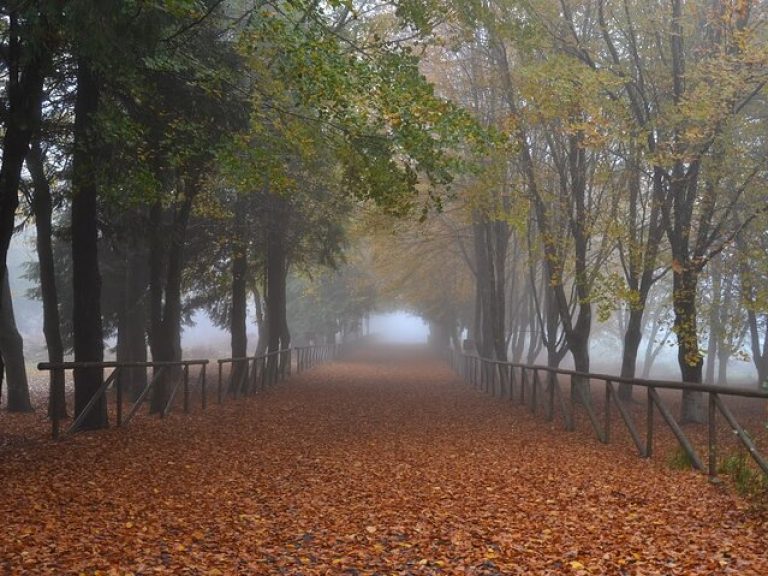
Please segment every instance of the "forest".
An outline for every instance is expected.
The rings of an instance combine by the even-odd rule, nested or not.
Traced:
[[[436,346],[470,347],[483,358],[557,366],[564,362],[587,374],[597,341],[609,349],[621,377],[647,377],[657,354],[674,348],[681,382],[727,383],[729,365],[750,366],[749,387],[760,388],[768,379],[768,217],[766,189],[768,42],[765,3],[751,0],[518,0],[414,1],[82,0],[7,1],[0,10],[3,139],[0,175],[0,253],[4,263],[18,231],[32,230],[37,258],[26,271],[42,304],[48,361],[98,362],[113,353],[118,362],[181,360],[181,333],[195,311],[203,311],[231,334],[231,357],[249,356],[247,330],[252,317],[258,323],[256,354],[285,349],[303,340],[332,342],[358,334],[364,318],[377,309],[406,309],[426,319]],[[10,411],[30,410],[21,338],[15,326],[7,268],[3,272],[1,349]],[[105,379],[102,368],[74,372],[75,413],[79,413]],[[703,394],[684,390],[683,420],[704,421]],[[106,405],[90,413],[85,427],[106,426]],[[52,371],[51,394],[64,395],[62,375]],[[158,385],[152,392],[160,406],[168,388]],[[622,384],[621,399],[632,399],[632,385]]]
[[[768,0],[2,0],[0,9],[0,574],[179,575],[417,576],[768,574]],[[370,328],[384,314],[407,316],[426,325],[423,345],[385,343]]]

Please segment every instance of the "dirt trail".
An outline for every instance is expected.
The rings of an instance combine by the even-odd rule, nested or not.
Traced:
[[[749,510],[746,503],[697,474],[670,470],[639,458],[618,446],[604,446],[550,427],[525,412],[463,386],[442,363],[402,351],[373,351],[307,372],[260,396],[214,408],[206,413],[144,421],[127,429],[79,435],[60,444],[39,444],[4,453],[0,468],[0,574],[485,574],[768,574],[768,520]]]

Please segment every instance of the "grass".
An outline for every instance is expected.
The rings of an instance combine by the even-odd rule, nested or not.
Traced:
[[[732,482],[737,492],[743,496],[759,501],[768,502],[768,475],[755,467],[744,450],[740,450],[725,458],[721,461],[718,472],[727,476]]]

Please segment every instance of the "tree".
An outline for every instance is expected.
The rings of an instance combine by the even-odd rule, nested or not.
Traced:
[[[26,412],[32,410],[24,358],[23,345],[23,340],[16,327],[11,296],[10,285],[7,270],[3,276],[2,285],[0,293],[0,354],[6,375],[7,389],[7,409],[12,412]]]
[[[460,337],[464,328],[471,325],[475,280],[470,248],[466,244],[470,241],[468,224],[458,225],[467,216],[464,207],[457,203],[448,203],[443,213],[420,223],[399,220],[373,213],[365,217],[365,229],[370,234],[371,264],[377,288],[379,307],[402,307],[419,315],[429,323],[432,343],[443,348],[452,345],[457,351],[462,349]]]
[[[53,247],[53,200],[50,183],[45,171],[44,153],[39,138],[34,139],[26,158],[27,167],[33,182],[31,205],[35,220],[37,254],[38,258],[40,290],[43,303],[43,326],[49,362],[55,363],[64,361],[64,346],[61,333],[58,290],[56,284],[56,274]],[[66,406],[64,374],[62,371],[51,371],[49,396],[51,400],[49,408],[50,416],[65,417],[67,413]],[[58,414],[52,414],[53,406],[57,406]]]
[[[700,3],[671,0],[668,4],[660,2],[658,10],[647,10],[647,4],[628,4],[619,9],[600,1],[601,25],[607,53],[614,64],[613,73],[622,80],[632,118],[645,137],[644,158],[650,165],[654,180],[654,202],[661,207],[663,228],[670,246],[673,275],[673,298],[679,363],[682,379],[687,382],[700,382],[702,378],[702,355],[699,349],[699,333],[696,303],[699,275],[711,258],[718,253],[733,235],[731,214],[751,176],[748,168],[742,181],[723,186],[722,160],[733,129],[738,123],[746,106],[765,84],[761,69],[765,56],[764,41],[758,29],[751,25],[752,1],[735,4],[713,3],[705,9],[700,9]],[[701,421],[704,417],[700,394],[685,390],[683,394],[683,419]],[[600,60],[576,46],[574,50],[588,65],[597,66]]]
[[[7,82],[5,88],[4,133],[2,145],[2,163],[0,167],[0,282],[5,274],[5,263],[15,223],[16,210],[19,204],[19,188],[23,163],[32,137],[38,125],[42,103],[44,79],[50,64],[53,34],[49,22],[51,15],[47,13],[48,3],[9,2],[0,13],[0,32],[2,39],[0,54]]]

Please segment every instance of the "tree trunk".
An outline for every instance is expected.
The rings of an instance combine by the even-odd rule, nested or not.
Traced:
[[[2,294],[0,298],[0,350],[5,366],[7,385],[7,408],[9,412],[28,412],[33,410],[30,399],[23,349],[23,340],[16,327],[7,267],[2,282]]]
[[[280,350],[289,350],[291,343],[291,336],[289,326],[287,320],[287,314],[282,314],[283,320],[280,338]],[[280,370],[285,374],[290,362],[290,356],[281,356],[280,361]],[[286,287],[287,281],[288,267],[286,263],[284,275],[283,284]],[[284,299],[287,305],[287,298]]]
[[[258,340],[255,355],[260,356],[266,352],[268,340],[267,318],[264,309],[261,296],[258,289],[254,287],[253,292],[254,301],[255,305],[256,319],[258,326]]]
[[[753,362],[757,373],[757,380],[758,388],[768,385],[768,321],[764,325],[761,345],[761,335],[758,323],[757,315],[754,310],[748,307],[747,312],[750,337],[750,345],[752,353]]]
[[[721,313],[722,277],[721,263],[719,258],[715,258],[710,264],[711,288],[711,300],[709,314],[709,333],[705,363],[705,374],[704,381],[709,384],[714,384],[715,380],[715,364],[719,357],[719,352],[723,338],[723,329],[720,323]]]
[[[247,356],[246,311],[247,313],[246,294],[247,254],[245,245],[236,241],[233,247],[232,266],[232,305],[230,317],[231,352],[232,358],[243,358]],[[235,387],[240,383],[247,387],[247,377],[244,378],[244,372],[247,372],[247,364],[238,362],[232,365],[232,376],[230,380],[230,392],[236,392]]]
[[[142,240],[138,239],[131,244],[128,253],[125,257],[123,290],[118,315],[117,362],[147,362],[146,331],[147,320],[146,316],[147,304],[146,294],[148,285],[146,252]],[[145,368],[123,368],[118,375],[121,386],[130,396],[135,401],[147,385],[147,374]]]
[[[283,225],[285,205],[281,199],[270,197],[273,219],[267,231],[266,260],[266,305],[268,317],[267,332],[268,352],[272,353],[280,350],[287,323],[286,306],[286,282],[287,260]],[[278,360],[277,356],[271,356],[267,364],[271,374],[278,368]]]
[[[710,330],[704,367],[704,381],[708,384],[715,384],[715,366],[718,362],[719,355],[720,351],[718,338],[713,333],[713,328],[710,326]]]
[[[161,299],[159,307],[159,319],[157,315],[158,309],[157,301],[152,304],[154,323],[152,330],[151,345],[153,361],[177,361],[181,359],[181,288],[186,235],[195,189],[180,181],[179,185],[185,193],[179,195],[182,199],[175,208],[170,238],[155,234],[150,277],[150,283],[160,281],[160,286],[151,286],[150,291],[155,299],[159,295]],[[169,399],[171,382],[181,373],[178,369],[166,369],[162,377],[158,378],[153,389],[150,409],[150,413],[159,413],[164,409]],[[161,270],[162,246],[167,244],[168,248],[164,283],[161,274],[157,275],[157,269]]]
[[[9,10],[5,60],[7,64],[4,115],[3,122],[5,130],[2,145],[2,161],[0,165],[0,282],[6,273],[5,265],[14,228],[16,211],[19,203],[18,194],[22,167],[33,134],[36,130],[40,118],[43,94],[44,69],[49,58],[48,48],[43,42],[31,47],[31,31],[22,31],[17,10]],[[40,23],[45,26],[45,17],[40,15]]]
[[[438,351],[447,349],[450,345],[451,339],[451,329],[442,322],[440,321],[431,321],[428,323],[429,329],[429,345]]]
[[[266,265],[267,279],[266,305],[269,316],[267,340],[267,348],[269,352],[274,352],[279,350],[286,310],[286,296],[284,279],[285,257],[282,238],[280,232],[271,232],[267,248],[267,261]]]
[[[526,346],[527,341],[529,344],[529,350],[534,351],[534,335],[536,324],[535,311],[532,290],[528,289],[525,293],[524,301],[521,304],[520,308],[525,311],[522,318],[519,319],[517,335],[513,347],[513,361],[518,363],[522,361]],[[540,345],[540,339],[538,339],[537,347]]]
[[[560,317],[554,301],[554,293],[551,287],[545,279],[544,296],[545,317],[546,319],[542,341],[546,342],[547,356],[547,366],[554,368],[558,368],[562,359],[563,355],[558,354],[558,331],[560,324]],[[534,363],[533,358],[529,363]]]
[[[486,215],[475,213],[473,226],[476,266],[476,284],[479,297],[479,331],[476,336],[479,354],[484,357],[503,361],[507,359],[505,321],[505,286],[504,267],[508,238],[508,227],[503,223],[490,220]]]
[[[103,362],[103,337],[101,311],[101,280],[97,256],[98,234],[98,222],[97,189],[94,157],[97,150],[94,140],[95,124],[94,117],[99,103],[99,90],[97,81],[88,61],[83,58],[78,58],[77,93],[75,102],[74,149],[72,160],[72,228],[73,306],[73,334],[75,362]],[[75,394],[75,415],[79,415],[102,384],[103,378],[103,368],[90,368],[74,370]],[[82,423],[83,429],[95,429],[107,427],[107,403],[104,395],[95,405]]]
[[[728,385],[727,376],[728,362],[730,358],[730,354],[727,347],[721,345],[718,352],[718,369],[717,384],[724,386]]]
[[[703,360],[698,344],[698,336],[696,302],[697,273],[689,268],[674,270],[673,279],[674,329],[677,338],[678,350],[678,362],[683,382],[690,383],[701,383],[702,377]],[[706,420],[704,405],[703,393],[690,390],[683,390],[682,399],[682,422],[702,422]]]
[[[590,358],[588,348],[589,344],[587,339],[572,339],[569,348],[573,358],[575,371],[585,373],[589,373],[590,367]],[[571,392],[573,400],[578,402],[591,403],[591,398],[590,383],[588,377],[575,376],[571,378],[572,384]],[[576,346],[572,345],[576,341]]]
[[[624,341],[621,370],[621,377],[626,378],[634,378],[636,373],[636,368],[637,356],[640,344],[642,340],[642,321],[644,312],[644,308],[632,308],[629,312],[629,317],[626,330],[624,336]],[[633,398],[632,394],[633,388],[632,384],[620,383],[618,391],[619,399],[626,402],[631,402]]]
[[[33,181],[34,191],[31,205],[35,217],[36,235],[36,249],[39,263],[40,285],[43,307],[43,327],[49,363],[63,362],[64,350],[61,333],[61,324],[59,310],[58,291],[55,279],[55,267],[52,238],[52,221],[53,205],[49,182],[45,174],[43,156],[39,141],[35,139],[26,158],[27,166]],[[58,418],[67,418],[65,392],[65,376],[63,371],[50,371],[49,417],[53,417],[52,406],[58,406]]]

